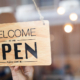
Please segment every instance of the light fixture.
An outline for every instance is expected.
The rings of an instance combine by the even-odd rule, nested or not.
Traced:
[[[75,13],[71,13],[69,17],[71,21],[76,21],[78,19],[78,15]]]
[[[57,10],[57,12],[59,15],[63,15],[65,13],[65,9],[63,7],[59,7]]]
[[[64,26],[64,30],[67,34],[68,33],[72,32],[73,28],[71,24],[67,24]]]

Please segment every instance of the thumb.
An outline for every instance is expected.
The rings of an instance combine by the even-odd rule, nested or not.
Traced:
[[[14,69],[14,67],[10,67],[13,79],[14,80],[19,80],[16,73]]]

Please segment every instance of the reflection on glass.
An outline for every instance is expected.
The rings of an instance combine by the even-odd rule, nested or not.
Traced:
[[[71,21],[76,21],[78,19],[78,15],[75,13],[71,13],[69,17]]]
[[[65,13],[65,9],[63,7],[59,7],[57,10],[57,12],[59,15],[63,15]]]
[[[71,24],[66,24],[68,25],[65,25],[64,29],[66,33],[68,33],[72,32],[73,29]]]

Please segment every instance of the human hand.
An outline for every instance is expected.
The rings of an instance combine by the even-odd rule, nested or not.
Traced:
[[[13,80],[32,80],[33,78],[33,71],[34,73],[33,67],[23,67],[18,66],[14,67],[10,67],[12,74]]]

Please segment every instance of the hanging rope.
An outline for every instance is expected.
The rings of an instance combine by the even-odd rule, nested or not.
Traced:
[[[36,10],[37,10],[40,17],[40,20],[42,20],[44,24],[44,18],[41,13],[35,1],[36,0],[32,0],[36,8]]]

